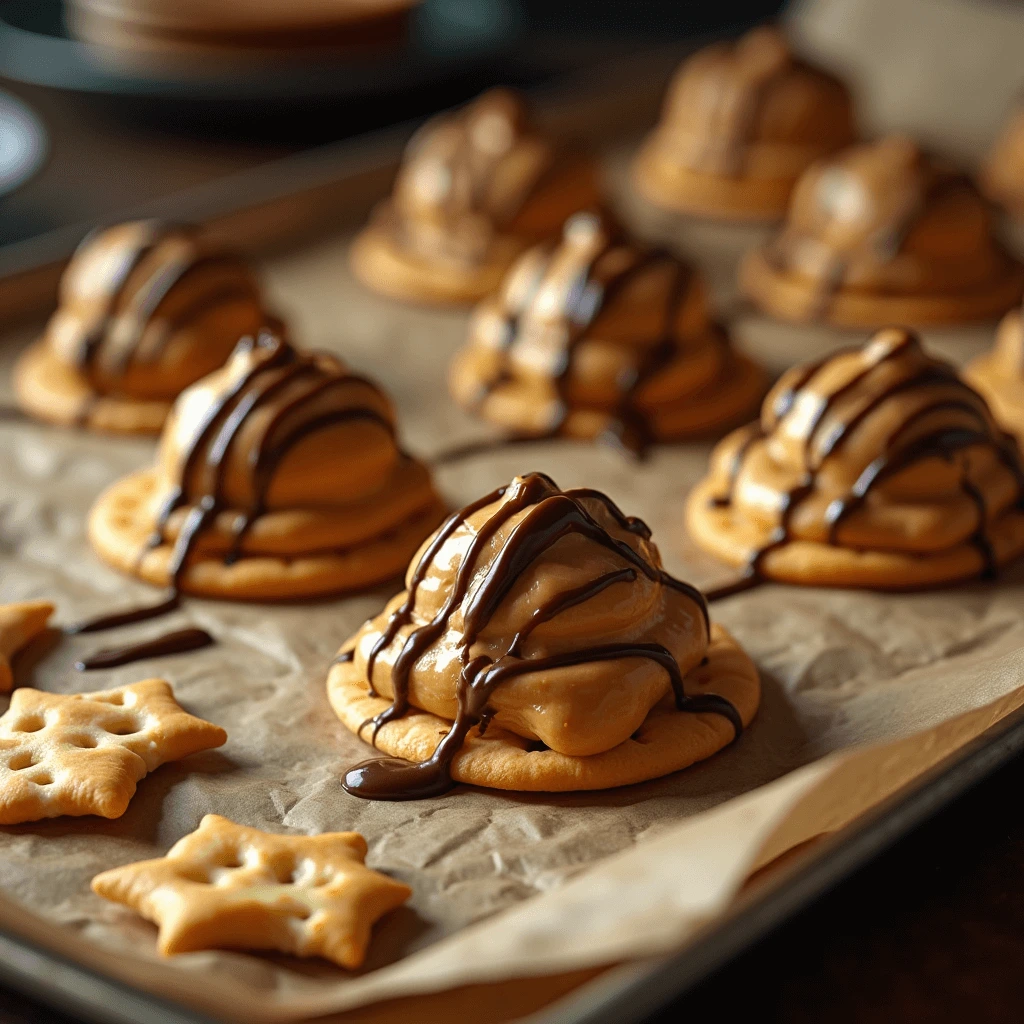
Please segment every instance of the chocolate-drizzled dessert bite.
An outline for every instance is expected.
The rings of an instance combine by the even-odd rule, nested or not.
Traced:
[[[176,397],[191,384],[224,364],[240,336],[257,331],[267,318],[257,279],[242,259],[205,241],[195,229],[143,221],[120,224],[85,238],[60,280],[59,304],[40,339],[25,352],[15,370],[14,383],[20,405],[31,415],[49,422],[121,433],[159,433]]]
[[[686,522],[695,541],[722,560],[744,570],[747,584],[766,578],[800,584],[897,590],[930,587],[979,576],[990,576],[1024,551],[1024,473],[1015,444],[999,429],[982,397],[959,378],[954,367],[927,355],[916,338],[904,329],[890,328],[878,332],[866,346],[787,371],[767,397],[759,420],[727,436],[713,452],[708,475],[690,494]]]
[[[990,210],[969,179],[899,135],[850,149],[809,169],[797,185],[785,225],[772,241],[748,254],[741,267],[740,285],[751,300],[770,315],[797,322],[823,321],[841,326],[877,327],[892,323],[919,325],[981,321],[998,316],[1020,299],[1024,284],[1024,268],[1007,254],[996,238]]]
[[[972,361],[964,371],[964,379],[982,394],[996,419],[1004,429],[1015,436],[1022,451],[1024,451],[1024,309],[1017,307],[1007,313],[998,326],[994,345],[991,350]]]
[[[266,330],[242,340],[225,366],[186,390],[178,399],[161,439],[155,466],[119,480],[100,497],[90,513],[88,532],[93,546],[108,562],[153,584],[188,593],[245,600],[310,597],[361,588],[394,577],[445,513],[425,467],[399,447],[391,402],[374,383],[353,374],[334,354],[297,351],[278,333]]]
[[[630,449],[640,450],[649,443],[710,434],[739,422],[753,411],[768,385],[762,369],[731,347],[727,333],[712,316],[700,272],[664,250],[649,248],[630,238],[606,216],[585,211],[569,218],[560,237],[531,249],[516,262],[495,294],[482,302],[471,321],[468,344],[454,359],[450,374],[451,392],[461,405],[519,438],[559,435],[585,439],[609,435]]]
[[[597,168],[589,156],[557,145],[532,124],[521,96],[499,88],[488,92],[462,109],[433,118],[410,141],[390,197],[376,208],[369,223],[352,245],[351,262],[354,272],[367,286],[395,298],[427,303],[470,304],[491,292],[515,257],[526,247],[552,233],[573,210],[598,201]]]
[[[389,757],[357,765],[345,775],[345,789],[357,796],[380,799],[409,799],[437,795],[458,781],[506,790],[561,791],[607,788],[661,777],[709,756],[732,742],[753,717],[759,702],[759,676],[751,661],[724,628],[710,624],[701,592],[666,573],[645,523],[622,513],[606,495],[589,489],[562,491],[543,474],[528,474],[484,496],[448,518],[411,561],[404,590],[344,645],[328,676],[328,695],[342,722]]]
[[[857,136],[849,91],[839,80],[795,55],[782,32],[774,27],[758,27],[736,41],[713,43],[685,61],[670,84],[659,124],[648,137],[633,163],[632,180],[637,190],[654,205],[675,212],[737,220],[781,218],[798,177],[814,161],[852,143]]]
[[[1024,216],[1024,106],[1017,106],[984,162],[979,174],[980,187],[988,197],[1005,208],[1015,217]]]

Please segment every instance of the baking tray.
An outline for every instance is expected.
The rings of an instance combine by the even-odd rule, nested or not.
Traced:
[[[878,807],[798,857],[740,897],[733,911],[677,955],[615,967],[548,1007],[522,1020],[522,1024],[631,1024],[642,1021],[792,917],[977,784],[1024,751],[1024,707],[1004,719]],[[10,932],[0,932],[0,981],[47,1006],[98,1024],[211,1024],[212,1019],[106,977],[52,953]]]
[[[740,896],[732,910],[676,955],[616,966],[527,1018],[531,1024],[604,1024],[641,1021],[791,917],[1024,750],[1024,708],[1006,718],[868,814],[765,875]],[[295,238],[328,220],[334,229],[360,219],[374,199],[384,192],[411,126],[404,126],[292,158],[177,198],[174,207],[125,212],[183,216],[206,223],[213,233],[230,235],[235,244]],[[0,981],[34,1000],[87,1021],[147,1024],[195,1024],[211,1018],[110,978],[49,951],[23,935],[0,931]],[[571,125],[574,132],[604,142],[653,117],[666,76],[683,52],[674,48],[594,74],[538,96],[546,119],[556,130]],[[56,274],[73,240],[62,236],[46,239],[42,268]],[[615,82],[614,90],[594,87],[598,81]],[[0,307],[5,282],[0,281]],[[622,88],[627,77],[634,87]]]

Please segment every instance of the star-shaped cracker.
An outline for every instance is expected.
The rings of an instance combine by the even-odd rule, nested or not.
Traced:
[[[215,948],[275,950],[300,956],[321,956],[353,970],[363,963],[373,924],[384,914],[402,904],[411,894],[409,887],[365,866],[367,843],[358,833],[329,833],[313,836],[282,836],[239,825],[219,815],[206,814],[197,830],[178,841],[164,857],[115,868],[93,878],[92,889],[102,897],[128,906],[159,926],[158,950],[165,955]]]
[[[51,603],[43,601],[27,601],[0,605],[0,692],[8,692],[14,683],[9,659],[24,647],[47,627],[47,621],[55,609]]]
[[[86,694],[62,695],[24,688],[14,691],[8,711],[0,719],[0,824],[11,824],[64,815],[97,815],[113,819],[123,814],[135,792],[137,781],[162,764],[224,743],[227,735],[222,728],[186,713],[176,702],[170,685],[162,679],[151,679],[114,689]]]

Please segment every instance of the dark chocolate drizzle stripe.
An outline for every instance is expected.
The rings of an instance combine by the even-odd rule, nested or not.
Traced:
[[[183,280],[199,270],[219,265],[231,268],[242,267],[233,255],[201,252],[197,231],[148,221],[137,245],[122,263],[115,276],[104,312],[82,340],[75,360],[78,368],[84,372],[95,366],[114,376],[123,375],[135,359],[144,357],[148,361],[155,359],[173,332],[215,305],[237,299],[249,298],[258,303],[259,297],[255,282],[239,281],[209,289],[168,321],[157,337],[151,337],[143,352],[142,342],[162,303]],[[150,262],[156,263],[149,276],[135,287],[121,309],[125,289],[138,270]],[[113,335],[111,329],[115,321],[130,326]],[[173,245],[185,248],[169,259],[166,251]]]
[[[671,261],[675,274],[666,305],[664,326],[658,339],[643,355],[630,381],[622,389],[613,421],[605,433],[605,439],[632,454],[641,454],[653,441],[649,425],[635,405],[635,395],[645,383],[671,361],[677,351],[676,318],[693,282],[693,269],[663,249],[635,249],[631,263],[608,273],[604,259],[609,253],[628,244],[623,232],[604,221],[605,243],[586,264],[571,284],[565,298],[564,316],[567,324],[567,340],[561,363],[552,379],[558,394],[560,407],[558,419],[542,437],[554,437],[560,432],[572,408],[567,391],[576,348],[588,337],[590,328],[602,309],[615,299],[637,276],[660,261]],[[517,339],[520,323],[544,282],[555,248],[549,245],[542,265],[515,309],[506,310],[502,332],[502,345],[505,350],[512,349]],[[484,384],[476,401],[478,409],[495,390],[511,378],[506,366]],[[455,461],[451,453],[443,453],[440,461]],[[475,448],[467,447],[467,453],[472,454]],[[575,216],[600,216],[595,213]]]
[[[257,354],[253,364],[213,404],[193,436],[182,461],[180,481],[159,510],[155,529],[139,556],[162,544],[169,517],[186,501],[188,487],[193,481],[200,496],[189,510],[175,540],[168,569],[172,590],[169,599],[157,605],[95,619],[71,628],[75,632],[94,631],[154,617],[179,607],[181,578],[198,537],[223,507],[223,484],[227,458],[244,423],[256,408],[265,404],[289,386],[308,380],[268,418],[247,455],[253,478],[254,500],[235,523],[232,545],[225,559],[226,565],[238,559],[245,532],[265,510],[267,494],[279,462],[295,444],[314,431],[341,422],[363,419],[378,423],[394,438],[394,424],[374,408],[360,406],[332,411],[298,423],[275,440],[290,415],[331,388],[355,383],[367,385],[379,396],[379,389],[362,377],[349,373],[334,357],[319,353],[300,354],[278,335],[264,330],[257,339],[245,338],[239,346]]]
[[[447,519],[413,571],[406,598],[390,617],[367,658],[367,677],[373,695],[373,669],[379,656],[411,622],[416,593],[445,542],[474,514],[494,502],[502,503],[478,529],[460,563],[453,584],[432,621],[413,629],[406,637],[391,669],[392,705],[359,728],[371,727],[374,740],[382,727],[409,711],[409,676],[416,662],[445,632],[456,609],[462,609],[463,631],[460,647],[463,666],[458,687],[458,707],[455,722],[430,759],[417,765],[396,759],[377,759],[357,766],[345,775],[344,787],[356,796],[381,799],[409,799],[441,793],[451,786],[450,763],[473,726],[484,729],[495,711],[487,705],[492,692],[504,680],[526,673],[599,661],[637,657],[655,661],[668,672],[679,711],[712,712],[728,718],[738,737],[743,725],[736,708],[715,694],[693,699],[685,694],[679,666],[672,654],[661,645],[641,643],[600,645],[544,658],[523,658],[522,645],[536,626],[620,583],[635,581],[639,573],[683,592],[698,605],[709,630],[706,605],[699,591],[650,564],[628,545],[610,536],[580,502],[599,500],[613,519],[632,534],[647,540],[651,533],[642,521],[625,515],[605,495],[593,490],[561,492],[549,477],[536,473],[517,479],[510,488],[500,488]],[[528,567],[562,537],[577,533],[612,551],[629,564],[561,594],[535,609],[529,621],[513,638],[505,655],[493,662],[485,656],[469,659],[473,642]],[[521,513],[520,519],[470,595],[478,559],[500,529]],[[354,654],[350,650],[337,657],[336,663],[352,662]]]
[[[169,633],[151,640],[121,647],[101,649],[77,662],[75,667],[80,671],[112,668],[145,659],[193,651],[214,644],[214,638],[204,630],[195,628],[188,628]]]
[[[998,431],[982,398],[961,382],[954,367],[936,360],[908,376],[900,377],[853,406],[847,417],[837,417],[818,442],[826,420],[843,398],[853,395],[881,365],[902,353],[916,341],[908,331],[881,360],[866,367],[821,402],[807,431],[804,447],[806,477],[783,496],[780,505],[780,523],[766,544],[752,553],[741,579],[706,593],[709,603],[762,583],[760,567],[767,555],[790,540],[789,522],[796,507],[814,488],[815,476],[828,458],[838,452],[857,427],[886,401],[906,391],[933,386],[939,389],[934,399],[907,416],[887,438],[878,457],[867,466],[846,496],[834,500],[825,512],[830,544],[838,543],[838,530],[843,520],[860,506],[873,486],[924,457],[935,456],[951,459],[955,452],[975,444],[991,444],[1002,463],[1016,478],[1019,502],[1024,502],[1024,471],[1012,443]],[[965,474],[960,485],[978,509],[978,525],[971,539],[982,559],[984,577],[992,577],[997,569],[994,552],[984,532],[988,514],[983,496]],[[964,412],[978,421],[977,428],[948,428],[926,434],[911,444],[900,448],[901,439],[922,420],[939,412]],[[732,459],[727,492],[710,500],[717,507],[728,507],[733,501],[735,486],[749,451],[768,434],[760,423],[755,423]],[[780,394],[774,406],[772,428],[793,409],[798,391],[810,384],[824,363],[817,363],[802,370],[793,385]]]

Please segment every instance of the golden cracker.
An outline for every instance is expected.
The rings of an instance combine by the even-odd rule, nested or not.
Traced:
[[[729,744],[735,738],[732,724],[720,714],[678,712],[670,695],[651,710],[638,732],[611,750],[586,757],[570,756],[548,749],[534,750],[528,740],[491,724],[482,737],[474,729],[452,762],[452,777],[458,782],[505,790],[547,792],[606,789],[659,778],[706,759]],[[725,629],[714,623],[706,661],[683,679],[687,695],[718,694],[733,703],[746,726],[752,720],[760,702],[760,680],[754,663]],[[406,715],[381,727],[374,744],[380,752],[414,762],[428,759],[452,723],[429,712],[412,709]],[[366,680],[356,665],[349,662],[332,665],[327,682],[329,700],[341,721],[357,735],[362,724],[391,705],[389,700],[368,695]]]
[[[158,435],[173,405],[170,401],[155,399],[143,400],[122,396],[104,395],[95,391],[81,374],[58,359],[41,340],[32,345],[22,354],[13,371],[13,383],[20,407],[31,416],[42,421],[62,426],[80,426],[100,432],[135,435]]]
[[[46,629],[48,621],[54,610],[54,605],[45,601],[27,601],[0,605],[0,692],[9,692],[13,684],[13,676],[10,663],[10,659]]]
[[[439,524],[446,510],[439,498],[422,512],[390,533],[339,552],[286,558],[266,555],[242,557],[229,566],[219,555],[204,559],[200,553],[188,565],[180,581],[181,591],[202,596],[240,600],[282,600],[322,596],[362,589],[401,575],[426,536]],[[87,529],[90,542],[103,559],[118,569],[160,587],[171,583],[168,570],[174,546],[164,543],[152,549],[146,545],[153,530],[153,497],[158,489],[157,473],[150,468],[122,478],[100,496],[90,513]]]
[[[131,908],[159,926],[158,950],[165,955],[215,948],[272,950],[304,957],[321,956],[352,970],[362,965],[375,921],[410,897],[411,888],[364,866],[367,844],[361,835],[349,832],[304,836],[275,835],[235,824],[222,816],[207,814],[196,831],[180,839],[164,857],[112,869],[93,878],[92,887],[98,895]]]
[[[135,792],[138,781],[164,763],[224,744],[227,735],[222,728],[185,712],[176,702],[168,682],[154,678],[114,689],[86,694],[62,695],[25,688],[14,691],[9,709],[0,719],[0,824],[7,825],[59,816],[95,814],[109,819],[122,816]]]

